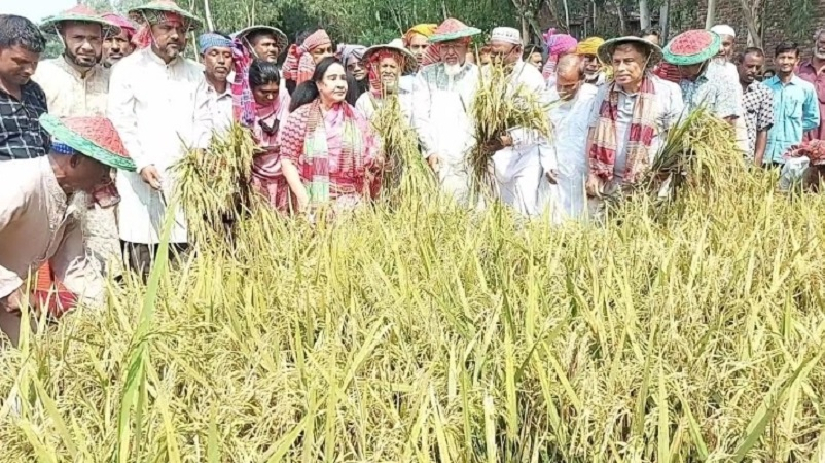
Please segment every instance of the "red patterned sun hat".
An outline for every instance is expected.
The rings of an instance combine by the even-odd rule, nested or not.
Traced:
[[[102,14],[102,18],[113,24],[119,26],[122,30],[127,31],[128,34],[133,35],[136,33],[137,29],[134,23],[133,23],[126,18],[113,12]]]
[[[455,18],[449,18],[439,25],[436,29],[433,35],[429,37],[429,43],[436,43],[454,40],[462,38],[467,38],[478,34],[482,31],[476,28],[470,27]]]
[[[79,4],[69,9],[64,11],[47,19],[41,26],[41,30],[46,33],[51,35],[55,35],[59,34],[60,25],[67,22],[90,23],[102,26],[104,36],[118,35],[120,31],[120,27],[104,18],[91,8],[83,4]]]
[[[701,30],[688,30],[673,38],[663,51],[665,61],[678,66],[688,66],[700,64],[714,57],[719,51],[721,44],[721,37],[711,31]]]
[[[46,113],[40,116],[40,124],[53,138],[53,143],[58,142],[64,144],[80,154],[93,158],[110,167],[126,171],[136,171],[135,163],[128,154],[117,132],[109,119],[101,117],[76,117],[60,118]]]

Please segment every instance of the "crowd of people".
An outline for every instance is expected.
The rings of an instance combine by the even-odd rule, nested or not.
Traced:
[[[803,62],[798,45],[784,42],[775,49],[775,76],[764,75],[766,53],[758,47],[735,51],[736,32],[728,26],[682,32],[663,47],[657,30],[607,40],[597,37],[578,39],[549,29],[541,46],[525,44],[518,29],[503,26],[490,31],[490,41],[476,50],[471,41],[482,32],[455,19],[414,26],[391,43],[374,45],[336,44],[323,29],[300,33],[293,44],[277,26],[252,26],[229,35],[213,30],[197,40],[198,61],[183,57],[189,34],[201,27],[200,19],[171,0],[156,0],[129,11],[129,18],[111,13],[101,14],[80,5],[36,25],[20,15],[0,15],[0,259],[0,326],[14,341],[21,322],[19,312],[25,301],[44,304],[56,315],[82,300],[97,305],[104,295],[103,276],[119,277],[124,267],[145,276],[154,257],[176,179],[171,167],[191,149],[207,149],[214,135],[225,133],[236,123],[249,130],[258,147],[252,167],[252,183],[276,211],[288,215],[324,207],[347,212],[371,201],[380,193],[385,154],[372,121],[389,99],[397,99],[404,123],[417,135],[420,150],[443,192],[469,207],[471,184],[467,163],[467,151],[480,142],[489,146],[498,199],[521,215],[537,218],[549,210],[553,222],[583,219],[599,213],[602,197],[622,192],[645,175],[668,133],[684,115],[702,106],[729,123],[746,162],[765,169],[780,168],[802,147],[817,147],[823,132],[825,33],[817,32],[814,55]],[[475,141],[470,108],[492,65],[504,68],[511,89],[525,89],[544,102],[553,137],[543,137],[530,128],[511,127],[493,141]],[[187,218],[178,208],[170,240],[172,249],[181,254],[188,250]],[[60,57],[41,61],[48,34],[64,45]],[[34,296],[26,296],[29,279],[37,279]],[[822,158],[817,150],[801,150],[814,160]]]

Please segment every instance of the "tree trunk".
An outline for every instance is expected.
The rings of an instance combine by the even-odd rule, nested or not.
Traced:
[[[762,48],[761,27],[761,19],[760,10],[761,4],[760,0],[756,0],[751,3],[749,0],[740,0],[740,2],[748,31],[747,43],[749,47],[757,47]]]
[[[651,26],[650,11],[648,0],[640,0],[638,5],[639,9],[640,25],[643,31]]]
[[[669,34],[669,14],[670,0],[665,0],[660,7],[659,18],[659,28],[661,36],[660,40],[662,45],[666,44],[668,42]]]
[[[563,2],[565,13],[565,27],[569,35],[570,29],[570,20],[569,7],[568,0],[563,0]]]
[[[619,21],[620,35],[624,36],[626,32],[625,20],[624,15],[621,4],[619,3],[615,3],[616,7],[617,15]]]
[[[598,33],[598,26],[599,28],[598,17],[599,9],[595,1],[596,0],[593,0],[592,4],[593,6],[593,35],[599,34]]]
[[[717,0],[708,0],[707,8],[706,25],[706,29],[711,29],[715,24],[715,12],[716,8]]]
[[[207,26],[209,31],[215,31],[215,29],[210,6],[209,0],[204,0],[204,8],[207,24]]]

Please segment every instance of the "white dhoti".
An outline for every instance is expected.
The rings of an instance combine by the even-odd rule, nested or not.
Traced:
[[[522,215],[537,216],[543,212],[543,204],[548,201],[547,191],[541,192],[547,182],[542,165],[539,150],[536,146],[527,149],[519,150],[508,147],[497,152],[493,157],[493,162],[496,180],[499,188],[501,201]]]

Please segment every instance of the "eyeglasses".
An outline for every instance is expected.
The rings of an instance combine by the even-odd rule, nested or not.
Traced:
[[[466,45],[459,43],[444,43],[439,45],[439,46],[442,50],[455,52],[464,50],[468,47]]]

